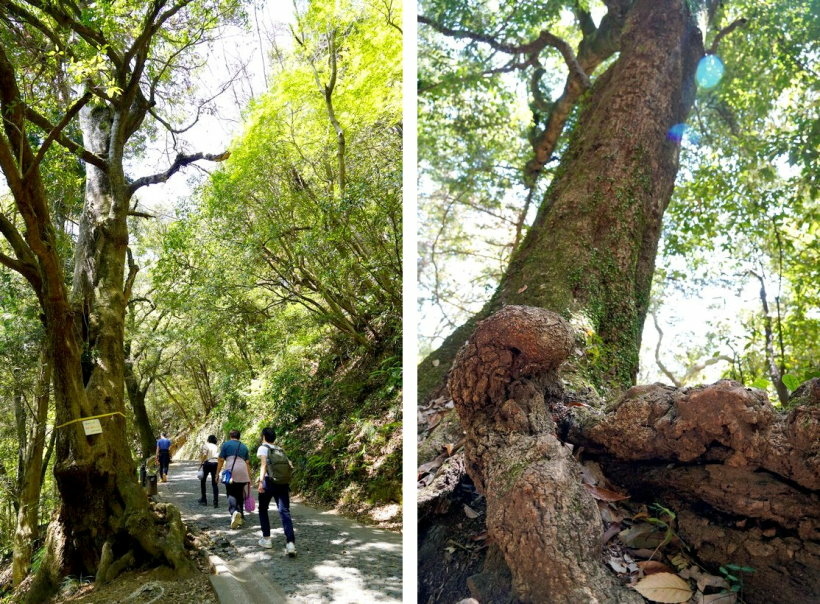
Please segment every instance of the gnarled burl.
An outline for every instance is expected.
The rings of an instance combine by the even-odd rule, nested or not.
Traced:
[[[556,313],[531,307],[508,306],[482,322],[458,354],[449,378],[449,388],[466,432],[467,471],[487,500],[487,527],[490,536],[499,547],[511,571],[516,597],[525,602],[575,603],[580,602],[643,602],[642,598],[620,586],[601,564],[601,522],[595,502],[582,486],[576,462],[555,435],[555,426],[544,397],[560,398],[561,386],[554,370],[570,355],[574,340],[571,326]]]

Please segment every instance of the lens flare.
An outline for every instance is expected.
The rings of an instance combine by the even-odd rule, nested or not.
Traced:
[[[677,144],[680,144],[683,138],[684,134],[686,130],[686,125],[682,123],[678,123],[669,128],[667,135],[667,139]]]
[[[700,136],[695,129],[683,123],[678,123],[669,128],[666,136],[667,140],[671,141],[678,145],[684,142],[693,145],[698,145],[700,142]]]
[[[721,80],[725,70],[723,63],[716,55],[705,55],[699,62],[696,71],[695,78],[698,86],[705,89],[709,89],[715,87]]]

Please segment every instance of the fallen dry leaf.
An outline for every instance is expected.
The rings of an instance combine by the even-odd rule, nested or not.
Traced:
[[[704,572],[694,565],[687,569],[680,571],[680,576],[686,579],[695,579],[697,583],[698,588],[702,593],[706,587],[714,587],[729,591],[730,586],[724,578]]]
[[[488,533],[487,531],[483,531],[483,532],[476,535],[471,538],[472,541],[482,541],[487,539],[488,537]]]
[[[629,547],[637,549],[652,549],[658,547],[664,538],[664,534],[660,533],[656,528],[649,524],[642,523],[620,532],[619,537],[622,542]],[[638,553],[634,555],[641,557]]]
[[[473,519],[477,518],[480,514],[480,513],[474,510],[469,506],[466,504],[464,504],[464,511],[468,518]]]
[[[607,489],[588,484],[584,484],[584,487],[591,493],[594,498],[604,501],[618,501],[628,499],[630,498],[630,496]]]
[[[517,290],[518,295],[522,293],[528,289],[528,285],[526,284]]]
[[[612,570],[619,574],[626,574],[628,571],[627,566],[622,559],[614,557],[610,557],[607,561]]]
[[[448,443],[444,444],[443,446],[448,456],[451,456],[463,446],[465,442],[465,438],[461,438],[456,444]]]
[[[603,535],[601,540],[603,544],[607,543],[616,535],[620,532],[621,528],[620,524],[614,523],[607,529]]]
[[[658,561],[650,560],[642,561],[637,563],[638,567],[643,571],[645,575],[655,574],[659,572],[674,572],[667,565],[662,563]]]
[[[692,597],[693,592],[688,583],[675,574],[669,573],[658,573],[646,577],[637,582],[634,587],[641,595],[652,601],[667,604],[672,604],[686,602]]]
[[[565,404],[568,407],[585,407],[589,408],[591,406],[590,405],[580,402],[573,401]]]
[[[423,464],[419,466],[417,471],[418,473],[417,479],[420,479],[424,474],[431,473],[435,472],[446,460],[448,456],[445,454],[441,454],[431,461]]]

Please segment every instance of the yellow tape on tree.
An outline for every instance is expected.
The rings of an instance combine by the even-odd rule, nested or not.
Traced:
[[[94,419],[102,418],[115,415],[122,415],[125,419],[125,415],[121,412],[114,412],[92,416],[79,418],[62,424],[54,427],[54,429],[60,428],[74,423],[87,420]]]

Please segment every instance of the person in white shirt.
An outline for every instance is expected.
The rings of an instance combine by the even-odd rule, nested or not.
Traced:
[[[206,480],[210,474],[211,479],[213,494],[213,504],[214,508],[218,508],[218,498],[217,469],[219,451],[217,445],[217,439],[215,435],[211,435],[207,438],[207,442],[201,447],[200,456],[204,473],[201,482],[201,497],[199,501],[200,505],[207,505],[206,492]]]

